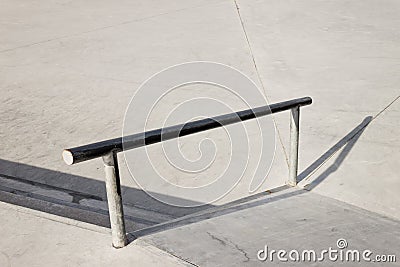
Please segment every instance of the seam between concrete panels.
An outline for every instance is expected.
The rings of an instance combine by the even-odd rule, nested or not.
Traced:
[[[270,101],[267,95],[265,87],[263,82],[258,68],[256,62],[255,58],[250,41],[249,37],[246,30],[243,19],[240,12],[240,8],[237,0],[234,0],[234,2],[241,25],[247,44],[249,51],[256,73],[257,76],[262,88],[264,95],[268,102],[269,103]],[[282,137],[275,119],[273,115],[272,118],[278,136],[279,142],[282,147],[287,167],[289,168],[289,161],[287,153],[285,147],[283,143]]]

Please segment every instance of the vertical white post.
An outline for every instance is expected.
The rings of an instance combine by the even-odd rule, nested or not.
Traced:
[[[120,181],[119,174],[117,154],[115,152],[111,152],[103,156],[104,168],[105,168],[106,184],[106,189],[108,205],[110,221],[111,225],[112,237],[112,243],[113,247],[117,248],[121,248],[127,245],[127,241],[122,202]]]
[[[298,161],[299,138],[299,124],[300,110],[300,106],[291,109],[290,124],[290,144],[289,167],[289,175],[288,184],[292,186],[296,186],[297,184]]]

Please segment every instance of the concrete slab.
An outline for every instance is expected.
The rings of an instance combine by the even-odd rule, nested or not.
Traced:
[[[4,5],[10,8],[3,19],[11,22],[17,20],[29,25],[28,29],[16,28],[12,35],[7,23],[3,28],[8,37],[4,50],[0,54],[0,84],[4,88],[1,110],[8,115],[1,119],[5,126],[1,138],[5,148],[0,154],[0,171],[4,174],[104,197],[104,189],[76,180],[76,176],[103,181],[102,160],[96,160],[71,167],[62,163],[60,152],[65,148],[121,136],[124,113],[131,97],[141,82],[162,69],[171,65],[194,60],[210,60],[230,65],[242,71],[257,82],[257,77],[237,15],[234,3],[230,1],[196,2],[189,4],[175,3],[170,6],[155,3],[141,6],[131,14],[126,11],[134,8],[129,4],[111,5],[109,9],[105,5],[87,13],[94,15],[77,21],[57,32],[52,24],[40,20],[49,15],[57,26],[61,17],[78,16],[69,14],[76,8],[72,3],[65,3],[62,8],[57,1],[44,8],[37,8],[29,5],[18,7],[11,4]],[[282,148],[278,147],[276,158],[268,180],[261,188],[265,190],[283,184],[285,180],[286,164]],[[249,195],[247,181],[252,177],[248,174],[244,183],[221,203]],[[127,187],[139,188],[131,179],[125,164],[121,160],[122,183]],[[125,202],[133,204],[137,197],[128,190],[124,193]],[[112,16],[107,25],[98,16]],[[172,171],[170,177],[179,177],[180,172]],[[84,28],[77,30],[76,25],[86,24]],[[86,10],[91,5],[85,4],[82,8]],[[23,16],[31,10],[31,17]],[[188,137],[189,142],[198,140]],[[29,36],[23,33],[30,30]]]
[[[398,191],[399,155],[398,95],[400,50],[399,2],[392,0],[378,1],[374,0],[334,2],[330,1],[211,1],[207,0],[163,2],[156,0],[144,4],[121,1],[116,3],[96,2],[83,3],[55,1],[40,3],[3,1],[0,11],[0,46],[1,128],[0,173],[105,198],[102,163],[97,160],[71,167],[63,164],[60,153],[63,148],[120,136],[124,111],[130,97],[142,81],[163,68],[186,61],[205,60],[221,62],[237,68],[259,83],[259,75],[271,102],[308,95],[314,98],[314,106],[302,109],[301,130],[300,169],[308,172],[304,184],[314,181],[313,191],[400,219]],[[307,248],[333,246],[338,237],[346,238],[351,246],[377,249],[398,249],[398,223],[312,194],[303,194],[280,200],[282,206],[257,206],[228,215],[147,237],[166,249],[200,263],[210,264],[210,257],[219,257],[215,263],[230,254],[234,264],[243,261],[248,264],[256,263],[253,254],[267,242],[278,248],[290,245]],[[19,235],[16,229],[26,227],[29,238],[38,238],[36,249],[17,252],[28,256],[33,264],[32,255],[41,255],[40,246],[56,236],[68,244],[66,251],[73,249],[66,236],[74,230],[66,230],[65,234],[46,226],[49,233],[40,238],[37,224],[47,224],[21,215],[9,216],[3,211],[6,221],[4,242],[11,244],[13,235]],[[282,142],[268,180],[261,189],[268,189],[283,184],[287,174],[285,151],[287,155],[289,114],[283,113],[275,117]],[[165,208],[169,215],[183,216],[193,212],[166,208],[140,192],[129,177],[126,166],[120,161],[124,198],[127,203]],[[246,183],[224,202],[248,195]],[[102,247],[92,254],[107,263],[110,258]],[[108,237],[98,237],[97,241],[86,245],[95,248],[108,242]],[[22,237],[7,252],[26,247]],[[86,254],[70,260],[72,265],[85,262]],[[275,216],[253,221],[245,218],[263,218],[271,213]],[[187,243],[187,235],[199,243]],[[16,262],[24,264],[29,261],[23,257]],[[366,127],[366,121],[381,114]],[[50,255],[56,249],[44,246]],[[76,235],[73,239],[74,246],[79,240]],[[364,129],[358,137],[355,130]],[[249,225],[244,231],[244,218]],[[205,246],[212,246],[210,250],[204,251]],[[233,219],[242,223],[231,224]],[[87,247],[76,246],[82,251]]]
[[[381,254],[398,254],[400,243],[400,226],[399,222],[381,216],[353,206],[302,190],[290,189],[277,193],[207,215],[189,220],[186,225],[170,226],[170,230],[160,230],[159,232],[143,236],[139,238],[199,266],[295,266],[378,266],[384,266],[374,262],[350,262],[329,260],[327,256],[324,261],[311,261],[295,262],[286,255],[290,262],[281,262],[276,257],[270,262],[270,257],[265,261],[260,261],[256,253],[268,246],[269,250],[284,250],[288,251],[297,250],[301,254],[303,250],[315,250],[319,258],[321,250],[332,248],[339,250],[336,243],[340,239],[345,239],[348,246],[342,251],[353,250],[371,250],[374,256]],[[384,263],[393,267],[396,263]]]
[[[400,140],[399,136],[400,122],[400,101],[398,100],[389,107],[370,122],[365,128],[349,141],[335,154],[327,161],[324,167],[319,169],[302,182],[301,185],[315,192],[335,198],[372,211],[381,213],[389,217],[400,218],[400,198],[398,192],[400,188],[400,181],[399,176],[400,168],[398,164],[400,157]]]
[[[33,212],[28,209],[7,204],[0,202],[0,216],[1,222],[0,233],[2,237],[0,240],[0,266],[8,267],[15,266],[108,266],[125,266],[129,265],[150,266],[191,266],[190,264],[152,246],[143,242],[138,242],[122,249],[112,249],[110,242],[110,233],[104,230],[100,227],[95,227],[72,220],[61,222],[56,221],[48,215],[40,212]]]
[[[374,117],[383,111],[399,97],[399,84],[400,40],[400,25],[398,15],[400,4],[396,1],[347,1],[343,2],[321,1],[239,1],[240,11],[258,69],[269,99],[276,101],[291,97],[309,95],[313,97],[314,102],[312,106],[302,110],[301,119],[300,160],[300,171],[306,170],[328,151],[339,149],[334,145],[370,116]],[[398,147],[400,130],[397,110],[386,116],[385,122],[374,127],[375,121],[367,129],[355,146],[359,153],[352,155],[352,167],[342,171],[332,173],[323,182],[325,190],[317,191],[332,197],[343,196],[339,199],[398,218],[398,208],[400,203],[397,197],[400,186],[398,182],[399,164]],[[289,137],[288,114],[280,114],[275,117],[286,151]],[[330,164],[320,166],[320,172],[329,171]],[[347,186],[340,185],[346,181],[352,183]]]
[[[3,37],[0,44],[0,52],[5,51],[12,51],[17,49],[29,47],[63,39],[73,36],[101,30],[119,25],[128,24],[165,14],[179,12],[191,8],[215,3],[217,1],[197,0],[189,2],[185,1],[175,1],[168,3],[161,1],[150,1],[145,4],[137,2],[121,1],[116,5],[111,5],[105,1],[99,2],[90,1],[77,3],[69,3],[61,0],[57,1],[45,1],[39,4],[27,1],[16,4],[11,1],[3,1],[0,16],[3,17],[0,32]]]

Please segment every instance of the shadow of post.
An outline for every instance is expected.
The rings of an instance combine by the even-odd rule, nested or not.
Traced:
[[[372,120],[372,116],[368,116],[357,126],[354,129],[341,139],[333,146],[320,157],[316,160],[308,167],[298,175],[297,181],[299,183],[312,175],[317,170],[327,161],[339,150],[344,147],[343,151],[339,155],[333,164],[319,176],[310,183],[307,187],[308,190],[312,190],[314,188],[331,174],[337,170],[351,150],[361,135],[368,125]]]

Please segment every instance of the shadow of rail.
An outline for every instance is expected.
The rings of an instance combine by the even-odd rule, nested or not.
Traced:
[[[339,168],[366,128],[372,120],[372,116],[368,116],[345,136],[298,175],[298,181],[306,182],[309,177],[310,177],[336,153],[343,148],[336,160],[321,174],[313,180],[310,184],[306,186],[306,190],[298,188],[292,188],[288,186],[283,186],[263,192],[218,206],[206,205],[193,208],[184,208],[172,206],[158,201],[154,199],[141,190],[123,186],[124,200],[129,196],[135,196],[133,200],[125,204],[147,209],[162,214],[173,216],[174,219],[165,221],[160,223],[155,223],[142,229],[130,230],[128,235],[130,240],[143,236],[148,235],[194,223],[239,211],[306,193],[314,188]],[[105,182],[78,176],[0,159],[0,177],[5,170],[7,170],[12,173],[15,168],[21,168],[26,170],[23,177],[29,177],[29,173],[39,173],[56,180],[51,185],[42,183],[35,181],[14,177],[6,174],[4,176],[45,188],[59,190],[68,194],[72,197],[72,203],[79,204],[81,200],[89,199],[93,199],[101,201],[105,201]],[[22,194],[14,191],[14,197],[0,197],[0,200],[6,202],[54,214],[65,217],[88,222],[97,225],[109,227],[109,220],[107,215],[101,221],[95,214],[90,218],[85,217],[81,213],[61,212],[57,207],[58,204],[52,205],[40,205],[28,202],[23,198],[17,199]],[[85,188],[91,187],[97,193],[93,194],[67,189],[65,185],[66,181],[81,184]],[[275,196],[269,194],[281,192]]]
[[[110,228],[110,223],[106,201],[105,183],[103,181],[37,167],[25,164],[0,159],[0,201],[56,215],[89,223]],[[178,207],[168,205],[153,198],[143,191],[132,187],[122,186],[124,205],[127,210],[132,210],[132,215],[126,214],[125,218],[127,221],[127,230],[132,231],[139,228],[160,223],[172,219],[174,219],[207,209],[214,206],[209,204],[192,208]],[[156,215],[157,220],[143,218],[146,213]],[[142,213],[141,218],[134,215],[134,211]],[[160,196],[162,194],[154,193],[162,198],[168,197],[173,198],[173,196]],[[27,177],[32,179],[16,177],[15,173],[23,177]]]
[[[205,212],[201,212],[180,218],[176,220],[157,225],[130,233],[129,237],[131,241],[142,236],[153,234],[175,228],[228,214],[278,201],[306,193],[314,188],[340,167],[344,160],[356,143],[368,125],[372,120],[372,116],[368,116],[345,136],[308,167],[297,177],[301,181],[309,177],[338,151],[343,148],[338,157],[326,170],[304,189],[298,188],[294,188],[287,186],[283,186],[245,198],[216,207],[210,209]],[[265,197],[271,193],[275,193],[283,191],[275,197],[274,195]]]

